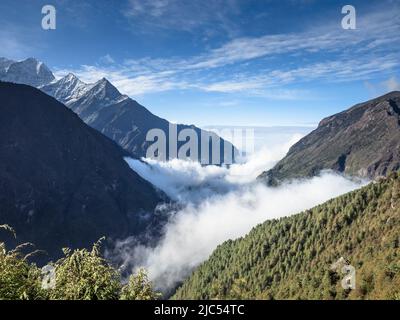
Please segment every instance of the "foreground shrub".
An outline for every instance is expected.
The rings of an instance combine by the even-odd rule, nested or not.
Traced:
[[[46,294],[41,288],[41,271],[35,266],[30,264],[26,261],[28,257],[22,254],[23,249],[29,246],[29,244],[23,244],[11,251],[7,251],[4,243],[0,242],[0,300],[31,299],[41,299],[45,298]],[[9,231],[15,235],[13,229],[6,225],[0,225],[0,229]]]
[[[101,257],[99,249],[100,245],[100,241],[93,246],[91,251],[84,249],[72,251],[69,249],[63,249],[65,257],[56,262],[54,266],[56,273],[56,284],[54,289],[50,289],[50,299],[77,300],[114,300],[118,299],[121,290],[120,277],[119,273],[114,269]]]
[[[51,265],[55,272],[55,279],[54,286],[49,286],[46,290],[42,284],[50,284],[43,280],[42,270],[27,261],[32,254],[25,255],[21,253],[31,244],[23,244],[11,251],[7,251],[4,243],[0,242],[0,300],[35,299],[68,300],[151,300],[160,297],[153,289],[144,270],[140,270],[137,275],[132,275],[126,285],[122,286],[120,272],[113,268],[102,256],[100,250],[101,238],[90,251],[86,249],[75,250],[63,249],[64,257]],[[0,224],[0,228],[16,233],[8,226]]]
[[[155,300],[160,297],[160,294],[154,291],[151,284],[148,279],[147,273],[144,269],[140,269],[136,275],[132,275],[130,276],[128,284],[122,288],[121,296],[121,300]]]

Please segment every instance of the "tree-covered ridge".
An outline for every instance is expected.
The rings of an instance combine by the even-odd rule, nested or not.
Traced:
[[[289,217],[268,221],[256,227],[244,238],[226,242],[217,248],[208,261],[202,264],[176,292],[174,299],[254,299],[400,299],[400,175],[395,173],[388,178],[337,198],[302,213]],[[343,275],[331,270],[331,264],[343,256],[356,270],[356,290],[345,290],[340,286]]]

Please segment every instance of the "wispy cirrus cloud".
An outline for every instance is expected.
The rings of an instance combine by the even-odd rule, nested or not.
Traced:
[[[55,72],[55,76],[58,78],[62,77],[71,72],[78,76],[83,81],[87,83],[93,83],[102,78],[106,78],[112,82],[122,93],[132,96],[132,97],[139,96],[149,93],[161,92],[176,89],[186,89],[190,85],[177,79],[172,79],[168,80],[168,76],[172,74],[166,71],[162,72],[137,74],[129,68],[122,66],[94,66],[84,65],[77,69],[60,69]]]
[[[386,86],[387,90],[392,91],[399,91],[400,89],[400,81],[398,81],[396,77],[392,76],[394,77],[392,77],[383,83]]]
[[[115,62],[115,61],[111,55],[110,54],[106,54],[105,56],[100,57],[100,62],[106,64],[114,64]]]
[[[231,93],[234,92],[247,92],[256,95],[273,97],[274,96],[280,99],[288,99],[297,98],[306,92],[299,90],[291,90],[275,89],[294,83],[302,83],[317,80],[321,80],[328,81],[333,83],[353,81],[367,79],[377,74],[400,67],[400,62],[395,54],[387,54],[389,55],[379,56],[369,55],[362,58],[343,61],[332,61],[313,63],[297,68],[263,70],[263,75],[242,74],[235,79],[217,82],[212,82],[198,86],[199,88],[206,91]],[[392,80],[392,88],[397,84]]]
[[[27,35],[27,30],[17,25],[5,23],[2,23],[0,30],[0,57],[6,57],[14,59],[21,59],[33,54],[38,51],[37,47],[28,44]]]
[[[160,29],[168,29],[200,33],[204,36],[221,32],[235,34],[238,30],[234,21],[240,11],[238,3],[238,0],[191,1],[167,0],[129,0],[128,4],[123,12],[126,17],[132,21],[136,31],[149,32],[152,28],[156,33]]]
[[[298,33],[263,35],[259,37],[241,37],[233,39],[219,47],[188,59],[144,59],[137,63],[147,63],[151,66],[164,68],[168,66],[180,69],[207,69],[221,67],[228,65],[281,54],[302,54],[324,52],[344,52],[354,56],[359,53],[375,50],[379,51],[386,50],[388,45],[400,45],[400,16],[395,12],[385,11],[367,15],[359,19],[357,30],[347,31],[343,30],[338,22],[315,26],[309,31]]]
[[[279,99],[295,99],[304,95],[305,91],[286,87],[289,85],[318,80],[328,82],[365,81],[377,75],[389,74],[399,69],[400,25],[400,16],[394,12],[379,12],[360,17],[357,30],[344,31],[339,25],[331,24],[316,27],[311,30],[297,33],[268,35],[257,37],[236,38],[218,47],[190,57],[180,58],[154,58],[128,59],[117,65],[111,57],[102,57],[101,65],[91,66],[85,65],[75,70],[65,70],[63,72],[72,71],[85,81],[93,82],[102,77],[107,77],[124,93],[135,96],[173,90],[196,90],[231,94],[236,93]],[[136,10],[134,14],[146,14],[158,17],[170,14],[169,10],[173,10],[166,1],[160,0],[155,3],[131,1]],[[285,61],[268,64],[268,59],[280,60],[283,56]],[[256,64],[263,61],[261,68]],[[150,5],[150,12],[146,11]],[[58,71],[59,76],[63,71]],[[303,61],[300,65],[297,61]]]
[[[400,82],[396,76],[392,76],[386,80],[378,82],[379,83],[368,81],[364,81],[364,85],[370,93],[371,98],[372,97],[383,94],[384,93],[390,91],[400,91]]]

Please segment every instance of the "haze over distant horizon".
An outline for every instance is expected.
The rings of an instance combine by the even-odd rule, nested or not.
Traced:
[[[105,76],[122,92],[137,100],[155,114],[174,122],[195,124],[199,126],[216,125],[270,126],[281,125],[314,126],[323,117],[341,111],[354,104],[393,90],[400,90],[400,0],[367,1],[355,0],[350,3],[339,1],[295,0],[281,1],[229,0],[222,1],[128,0],[113,2],[102,0],[91,2],[56,0],[51,2],[57,10],[57,29],[44,31],[41,27],[43,1],[35,0],[18,3],[8,0],[3,0],[0,4],[0,21],[0,56],[18,60],[33,56],[46,63],[60,77],[71,71],[85,81],[91,83]],[[356,10],[357,25],[355,30],[344,30],[341,25],[343,5],[352,4]]]

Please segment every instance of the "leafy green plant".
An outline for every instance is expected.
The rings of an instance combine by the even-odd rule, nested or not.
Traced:
[[[144,269],[140,269],[136,275],[131,275],[128,282],[122,289],[121,296],[121,300],[154,300],[160,297],[162,295],[154,291],[151,283],[148,279],[147,273]]]
[[[41,272],[36,266],[28,263],[27,259],[29,255],[24,256],[22,252],[24,248],[25,248],[31,245],[27,243],[23,244],[8,252],[4,243],[0,241],[0,300],[31,299],[43,299],[46,297],[46,293],[41,289]],[[8,231],[16,236],[15,232],[9,225],[0,225],[0,229]]]
[[[25,255],[21,252],[34,245],[28,243],[21,244],[11,251],[7,251],[4,243],[0,241],[0,300],[32,299],[71,300],[148,300],[157,299],[160,295],[153,290],[145,271],[141,269],[137,275],[131,275],[128,284],[122,286],[120,273],[114,268],[102,257],[100,249],[102,238],[92,246],[92,250],[82,249],[72,250],[67,248],[63,249],[64,257],[51,265],[55,271],[55,278],[54,287],[44,289],[42,285],[43,279],[42,271],[34,264],[28,262],[28,259],[39,250],[37,250]],[[9,225],[1,225],[0,229],[6,230],[15,236],[15,232]]]
[[[54,289],[50,289],[50,299],[75,300],[114,300],[118,299],[121,288],[120,277],[119,273],[107,263],[105,259],[101,257],[100,248],[101,238],[93,247],[91,251],[84,249],[77,250],[63,249],[65,256],[54,264],[56,275],[56,284]]]

